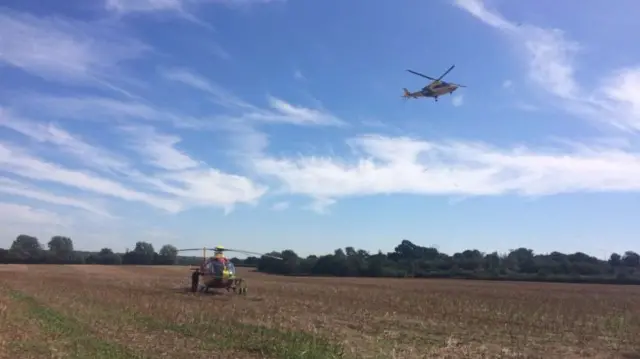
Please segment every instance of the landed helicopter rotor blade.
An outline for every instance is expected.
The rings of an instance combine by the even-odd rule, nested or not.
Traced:
[[[250,255],[252,255],[264,257],[268,257],[270,258],[282,260],[283,258],[269,254],[260,253],[256,252],[247,251],[243,250],[231,249],[225,249],[225,251],[228,251],[240,253]]]

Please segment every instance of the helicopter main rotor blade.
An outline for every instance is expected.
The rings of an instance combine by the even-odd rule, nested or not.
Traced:
[[[245,254],[247,255],[258,256],[263,257],[261,256],[277,259],[282,260],[283,258],[277,256],[255,252],[226,248],[222,249],[223,252],[233,252]],[[206,248],[206,250],[211,251],[217,251],[220,249],[216,248]]]
[[[455,66],[456,65],[452,65],[449,69],[442,74],[436,81],[439,81],[451,71]]]
[[[225,249],[226,251],[230,251],[245,254],[249,255],[262,256],[277,259],[282,260],[283,258],[276,256],[268,254],[261,253],[248,251],[243,250],[231,249]]]
[[[410,72],[411,73],[428,79],[433,81],[437,81],[436,79],[426,75],[416,72],[412,70],[407,69],[406,71]]]
[[[200,251],[204,248],[192,248],[190,249],[178,249],[176,250],[180,252],[183,251]]]

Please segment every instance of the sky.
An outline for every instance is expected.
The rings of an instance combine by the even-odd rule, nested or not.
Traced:
[[[471,248],[503,252],[523,246],[541,253],[582,251],[605,259],[610,253],[634,249],[640,228],[640,47],[631,44],[629,34],[640,32],[636,17],[640,4],[634,0],[579,2],[482,0],[70,0],[64,1],[4,0],[0,14],[0,247],[8,247],[19,233],[35,235],[45,244],[52,235],[69,235],[78,249],[131,248],[139,241],[188,247],[221,245],[256,251],[292,249],[302,255],[327,253],[344,246],[390,252],[403,238],[450,253]],[[452,65],[456,66],[444,79],[468,86],[438,99],[402,100],[402,87],[415,91],[426,85],[426,80],[404,71],[410,69],[436,77]]]

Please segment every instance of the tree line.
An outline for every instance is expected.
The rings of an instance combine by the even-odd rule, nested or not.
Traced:
[[[178,264],[182,265],[201,264],[202,258],[178,256],[178,251],[176,247],[170,244],[164,245],[157,253],[151,243],[141,241],[136,243],[133,250],[122,253],[115,253],[111,248],[102,248],[99,252],[81,251],[75,251],[72,239],[64,236],[53,236],[47,244],[46,250],[37,238],[29,235],[20,234],[13,242],[9,249],[0,248],[0,263],[11,264],[91,264],[114,265],[128,264],[143,265],[169,265]]]
[[[335,250],[333,254],[319,256],[313,255],[303,258],[291,250],[270,253],[283,259],[279,260],[268,257],[250,257],[242,260],[235,258],[230,259],[238,266],[251,266],[262,272],[279,275],[358,277],[377,277],[458,278],[476,279],[599,283],[640,284],[640,255],[633,251],[627,251],[623,254],[614,253],[605,261],[581,252],[570,254],[555,252],[547,254],[535,254],[532,249],[520,248],[504,253],[483,253],[477,250],[467,250],[450,255],[441,252],[436,248],[417,245],[407,240],[402,240],[393,252],[385,253],[381,251],[374,254],[351,247]],[[151,243],[137,242],[133,250],[115,254],[110,248],[104,248],[97,252],[76,251],[70,238],[62,236],[53,236],[45,249],[36,237],[20,234],[8,249],[0,249],[0,263],[51,264],[92,264],[115,265],[124,264],[147,265],[199,265],[203,259],[197,256],[179,256],[175,246],[166,244],[157,253]]]

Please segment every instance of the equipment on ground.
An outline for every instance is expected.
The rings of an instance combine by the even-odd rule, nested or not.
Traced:
[[[217,246],[213,248],[200,248],[178,249],[179,252],[201,250],[203,251],[203,263],[198,267],[190,268],[193,272],[191,276],[191,288],[192,292],[208,292],[209,288],[218,289],[226,289],[227,292],[232,291],[237,294],[241,294],[246,295],[247,291],[246,280],[237,276],[235,266],[231,261],[224,256],[224,252],[234,252],[249,255],[253,255],[281,260],[283,259],[277,256],[242,250],[232,249],[227,249],[222,246]],[[207,258],[207,250],[215,252],[212,257]]]
[[[443,77],[449,73],[456,65],[452,65],[448,70],[443,73],[440,77],[436,79],[420,73],[410,70],[407,71],[414,74],[428,79],[433,81],[419,91],[411,92],[405,88],[403,89],[404,93],[402,97],[406,99],[414,98],[415,99],[422,97],[433,97],[437,102],[439,96],[449,93],[452,94],[457,88],[466,86],[450,82],[441,81]]]

